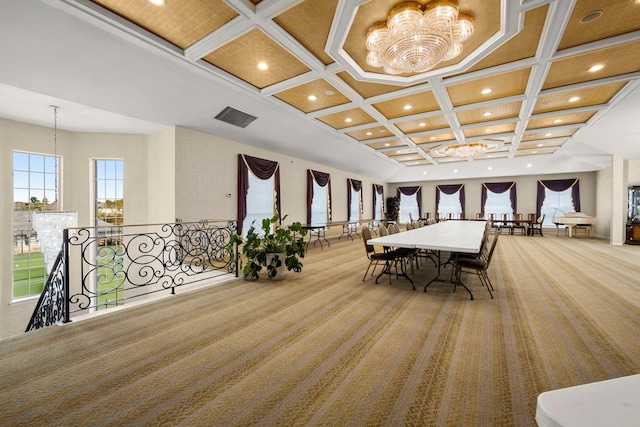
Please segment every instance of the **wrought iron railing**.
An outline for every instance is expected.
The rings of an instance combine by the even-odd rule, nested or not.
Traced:
[[[209,221],[181,222],[153,225],[72,228],[64,230],[62,247],[28,327],[27,331],[62,322],[69,322],[73,314],[91,312],[123,304],[128,300],[163,291],[174,293],[177,287],[213,279],[223,275],[238,275],[238,258],[237,247],[233,247],[234,257],[227,250],[231,235],[237,232],[237,221]]]

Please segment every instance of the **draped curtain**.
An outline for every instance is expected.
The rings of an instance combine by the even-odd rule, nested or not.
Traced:
[[[485,212],[485,206],[487,198],[487,190],[496,193],[500,194],[506,192],[508,189],[510,192],[510,200],[512,209],[515,214],[517,211],[517,199],[516,186],[515,182],[505,182],[501,183],[483,183],[481,193],[481,213],[484,218]]]
[[[456,194],[454,193],[459,192],[459,198],[461,206],[463,217],[465,214],[465,195],[464,184],[454,184],[450,185],[436,185],[436,208],[437,210],[439,205],[440,199],[440,192],[449,195]]]
[[[376,204],[378,195],[380,195],[381,201],[382,211],[384,211],[384,189],[383,185],[373,184],[373,205],[372,218],[376,218]]]
[[[313,184],[314,182],[321,187],[328,186],[327,190],[328,196],[328,203],[327,210],[329,223],[331,220],[331,185],[330,174],[309,169],[307,171],[307,224],[311,224],[312,209],[312,205],[314,194]]]
[[[419,217],[418,219],[422,217],[422,198],[421,194],[422,186],[409,186],[405,187],[397,187],[397,196],[401,201],[401,194],[408,196],[416,195],[416,197],[418,208],[418,213]]]
[[[573,190],[571,192],[575,211],[580,212],[580,202],[579,179],[564,179],[562,180],[539,180],[537,190],[536,217],[540,218],[541,210],[545,197],[545,189],[557,192],[565,191],[570,188]]]
[[[360,211],[362,211],[362,194],[361,190],[362,186],[362,181],[358,180],[351,179],[347,178],[347,185],[348,189],[347,193],[348,197],[347,203],[348,209],[348,214],[347,216],[348,220],[351,220],[351,216],[352,212],[351,213],[352,192],[351,190],[359,192],[359,199],[360,197],[359,203]]]
[[[238,201],[237,205],[238,217],[238,234],[242,234],[243,222],[247,215],[247,197],[249,189],[249,169],[258,179],[266,180],[274,177],[274,189],[275,187],[274,202],[275,211],[279,216],[281,212],[280,195],[280,179],[279,166],[278,162],[263,159],[241,154],[239,154],[238,161]]]

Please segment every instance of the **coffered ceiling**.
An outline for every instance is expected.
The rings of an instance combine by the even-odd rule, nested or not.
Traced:
[[[451,163],[466,176],[482,175],[487,166],[503,165],[501,174],[523,174],[525,166],[558,163],[551,171],[596,170],[606,165],[610,153],[635,158],[637,147],[625,152],[629,144],[640,144],[640,127],[627,122],[623,128],[609,130],[609,134],[628,143],[612,150],[588,135],[602,135],[605,115],[615,116],[625,98],[635,100],[640,77],[640,0],[458,0],[460,11],[474,17],[475,29],[459,57],[419,74],[388,75],[367,64],[365,40],[369,26],[385,19],[397,0],[166,0],[159,7],[146,0],[42,0],[46,6],[83,23],[82,29],[87,37],[117,37],[134,52],[141,49],[162,61],[173,64],[187,76],[196,71],[199,80],[235,91],[240,98],[225,95],[199,114],[194,111],[177,112],[169,105],[153,116],[133,107],[114,112],[156,123],[185,126],[261,146],[260,136],[270,139],[263,126],[277,127],[286,121],[278,140],[262,142],[266,148],[386,180],[445,179],[451,177]],[[216,113],[211,107],[226,104],[258,118],[245,129],[230,129],[228,124],[211,124]],[[478,142],[488,144],[489,151],[467,158],[450,157],[444,152],[447,146]],[[180,94],[180,85],[190,86],[189,77],[164,80],[188,105],[193,94]],[[113,63],[114,57],[105,48],[105,68],[121,67],[133,74],[135,63]],[[110,110],[85,95],[68,100]],[[202,86],[201,96],[215,96],[214,86]],[[89,62],[94,65],[103,52],[95,50]],[[269,109],[279,120],[266,124]],[[78,51],[86,53],[84,44]]]

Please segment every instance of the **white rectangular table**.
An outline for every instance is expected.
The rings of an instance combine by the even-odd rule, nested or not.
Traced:
[[[446,251],[478,254],[480,249],[487,221],[465,221],[451,220],[419,228],[368,240],[368,244],[386,247],[394,247],[414,249],[436,250],[438,255],[437,270],[437,275],[426,284],[424,288],[425,293],[430,284],[436,281],[445,281],[440,279],[441,266],[440,251]],[[457,282],[468,291],[473,300],[473,293],[461,282]]]
[[[578,426],[582,427],[601,426],[614,426],[619,427],[640,425],[640,375],[632,375],[619,378],[570,387],[541,393],[537,398],[536,421],[539,427],[561,427]]]

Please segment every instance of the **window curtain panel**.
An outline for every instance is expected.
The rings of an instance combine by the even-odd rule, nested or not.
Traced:
[[[572,196],[574,207],[577,212],[580,212],[580,202],[579,179],[566,179],[562,180],[539,180],[537,190],[536,217],[539,218],[541,214],[541,208],[545,198],[545,189],[547,189],[558,192],[564,191],[570,188],[572,189]]]
[[[279,166],[278,162],[263,159],[241,154],[239,154],[238,161],[238,201],[237,205],[238,217],[238,234],[242,234],[243,222],[247,215],[247,198],[249,187],[249,169],[258,179],[267,180],[274,176],[274,189],[275,187],[274,202],[275,212],[279,215],[281,214],[280,193],[280,179]]]
[[[373,201],[372,214],[372,218],[376,218],[376,205],[378,194],[381,199],[382,212],[383,210],[384,212],[384,189],[383,185],[373,184]]]
[[[347,178],[347,185],[348,189],[347,193],[348,197],[347,204],[348,210],[348,214],[347,216],[348,220],[351,220],[351,207],[352,195],[351,188],[355,191],[359,192],[359,199],[360,197],[359,204],[360,210],[362,213],[362,191],[361,193],[362,185],[362,181],[358,180],[351,179]]]
[[[406,187],[397,187],[397,196],[400,201],[401,199],[401,193],[407,196],[411,196],[416,194],[416,198],[418,207],[418,213],[420,218],[422,218],[422,191],[421,193],[422,187],[420,186],[410,186]]]
[[[314,182],[321,187],[327,186],[328,202],[327,210],[329,223],[331,220],[331,185],[330,174],[309,169],[307,171],[307,224],[311,224],[312,209],[312,205],[314,194],[313,184]]]
[[[443,192],[444,194],[451,195],[456,194],[454,193],[459,192],[459,198],[462,210],[462,215],[465,216],[465,193],[464,184],[454,184],[450,185],[436,185],[436,211],[439,205],[440,199],[440,193]]]
[[[516,182],[505,182],[503,183],[483,183],[481,193],[481,213],[484,218],[485,212],[485,205],[487,198],[487,190],[496,193],[500,194],[510,190],[510,200],[512,209],[514,213],[517,213],[517,203]]]

